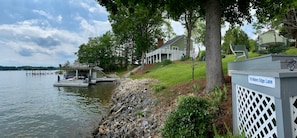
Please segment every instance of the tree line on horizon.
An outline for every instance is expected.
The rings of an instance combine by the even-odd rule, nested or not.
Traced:
[[[32,66],[0,66],[0,70],[4,71],[9,70],[57,70],[60,68],[56,67],[51,67],[53,66],[46,67],[38,66],[40,67]]]

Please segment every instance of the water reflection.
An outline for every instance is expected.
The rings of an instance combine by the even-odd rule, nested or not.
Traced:
[[[22,71],[6,72],[0,72],[0,75],[4,81],[0,81],[0,138],[5,137],[79,137],[90,137],[93,130],[97,127],[101,117],[107,112],[107,107],[109,103],[112,92],[116,85],[112,83],[101,83],[85,88],[57,87],[53,87],[53,83],[57,80],[57,75],[52,75],[26,76],[26,72]]]
[[[116,85],[115,83],[105,82],[107,83],[98,83],[95,85],[90,85],[90,86],[85,88],[77,87],[57,87],[58,91],[63,92],[62,94],[70,96],[76,96],[83,97],[83,100],[84,101],[80,101],[78,102],[83,103],[86,105],[94,104],[94,102],[98,102],[102,104],[104,106],[108,106],[109,102],[110,104],[110,99],[113,91]],[[78,99],[81,100],[82,100],[82,99]]]

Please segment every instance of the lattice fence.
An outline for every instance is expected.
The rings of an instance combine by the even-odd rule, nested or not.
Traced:
[[[249,89],[239,85],[236,85],[236,96],[237,114],[238,128],[240,132],[244,132],[247,138],[248,137],[263,137],[276,138],[277,136],[276,116],[275,111],[275,102],[274,97]]]
[[[291,115],[292,119],[291,117],[292,127],[293,137],[296,138],[297,136],[297,96],[293,96],[293,98],[292,96],[290,100],[291,110]]]

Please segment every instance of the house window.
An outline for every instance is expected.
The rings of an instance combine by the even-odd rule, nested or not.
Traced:
[[[172,46],[173,51],[174,50],[178,50],[178,47],[174,46]]]

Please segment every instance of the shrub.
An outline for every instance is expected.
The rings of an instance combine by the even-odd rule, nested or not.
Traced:
[[[172,61],[168,59],[162,61],[162,65],[165,66],[173,63],[172,62]]]
[[[128,65],[127,68],[127,70],[132,70],[134,66],[132,65]]]
[[[272,45],[268,47],[267,48],[268,52],[271,53],[281,53],[287,50],[289,48],[287,46],[279,45]]]
[[[220,104],[222,101],[227,99],[227,89],[226,85],[224,85],[223,90],[223,91],[219,88],[215,88],[215,90],[209,95],[210,97],[209,101],[213,108],[218,108]]]
[[[156,92],[158,92],[166,88],[165,87],[165,86],[161,84],[157,84],[153,86],[153,90]]]
[[[213,125],[213,129],[215,136],[214,134],[214,138],[245,138],[245,133],[241,133],[241,134],[237,136],[233,135],[233,134],[227,126],[228,125],[224,124],[227,131],[228,132],[224,135],[222,135],[217,132],[217,129],[214,123]]]
[[[176,100],[178,106],[179,105],[180,105],[182,101],[185,101],[183,100],[187,98],[187,96],[185,95],[182,95],[178,96]]]
[[[185,55],[181,57],[181,61],[186,61],[187,59],[191,59],[190,58],[188,55]]]
[[[192,86],[192,90],[195,92],[196,92],[200,89],[200,85],[198,84],[196,84]]]
[[[193,96],[188,96],[184,98],[181,98],[180,104],[176,107],[176,109],[171,112],[165,121],[163,128],[161,130],[163,137],[205,137],[209,136],[209,134],[211,127],[211,121],[212,117],[210,112],[208,111],[209,105],[207,101],[207,100]]]

